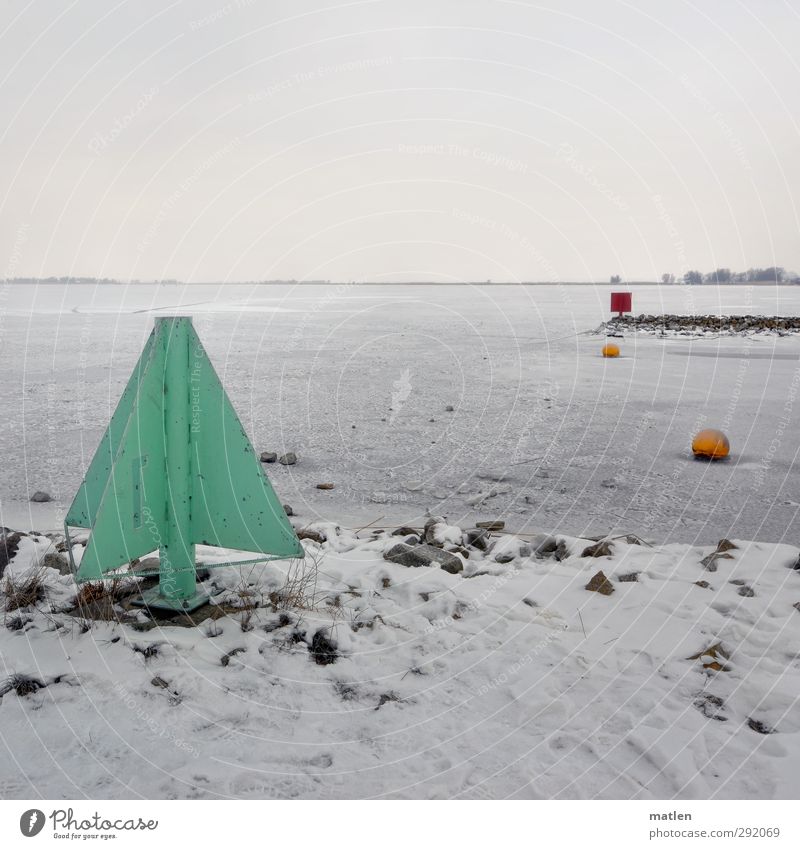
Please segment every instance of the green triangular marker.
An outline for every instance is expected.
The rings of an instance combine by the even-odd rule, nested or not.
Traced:
[[[68,538],[70,526],[92,529],[76,575],[77,582],[97,580],[132,560],[156,549],[160,550],[159,587],[143,594],[143,604],[175,610],[192,610],[207,600],[196,588],[195,544],[200,544],[262,553],[256,561],[304,557],[303,549],[204,350],[189,317],[159,317],[64,521]]]

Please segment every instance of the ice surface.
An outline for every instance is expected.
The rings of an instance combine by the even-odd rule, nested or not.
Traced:
[[[800,500],[797,470],[800,339],[772,337],[686,340],[629,336],[617,361],[600,358],[601,338],[586,334],[608,316],[609,286],[115,286],[11,285],[4,300],[0,357],[4,414],[0,423],[0,524],[42,529],[56,526],[74,494],[156,315],[189,312],[258,451],[297,452],[298,465],[267,467],[278,493],[306,520],[325,519],[357,527],[383,516],[386,522],[414,521],[428,513],[456,522],[503,516],[511,529],[591,535],[620,528],[660,540],[707,543],[726,535],[776,542],[791,540]],[[796,314],[800,308],[800,287],[650,287],[633,287],[636,312]],[[731,439],[732,460],[714,466],[689,459],[690,436],[702,427],[721,427]],[[27,499],[36,488],[50,491],[55,502],[30,505]],[[319,481],[334,481],[334,491],[316,490]]]

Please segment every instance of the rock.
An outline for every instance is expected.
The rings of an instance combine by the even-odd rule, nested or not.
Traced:
[[[327,539],[326,535],[317,530],[307,528],[303,528],[296,531],[297,536],[301,540],[310,540],[320,544],[324,543]]]
[[[487,521],[476,522],[476,528],[492,531],[502,531],[505,527],[505,522],[502,520],[491,520]]]
[[[6,567],[10,561],[17,553],[22,534],[15,532],[11,532],[0,536],[0,577],[2,577]]]
[[[260,456],[260,462],[265,463],[272,463],[276,462],[277,458],[277,452],[262,452]]]
[[[610,556],[612,553],[613,545],[610,541],[603,539],[592,545],[585,548],[580,557],[595,557]]]
[[[294,515],[294,512],[291,506],[287,504],[282,504],[283,508],[286,514],[286,515],[290,517]]]
[[[702,588],[709,588],[710,584],[706,581],[705,580],[702,580],[695,582],[695,585]]]
[[[47,552],[42,559],[42,565],[49,568],[53,568],[57,570],[59,574],[66,575],[72,574],[72,572],[68,558],[57,552]]]
[[[617,578],[618,582],[638,582],[638,572],[630,572],[632,573],[620,574]]]
[[[601,569],[592,577],[585,587],[586,590],[599,593],[607,596],[612,594],[615,590],[613,586]]]
[[[540,557],[544,557],[555,553],[559,544],[557,540],[554,536],[546,534],[536,534],[531,541],[531,546],[535,554]]]
[[[799,612],[800,612],[800,602],[796,602],[793,604],[793,608]]]
[[[445,410],[447,412],[452,412],[454,411],[454,407],[451,405],[446,405]]]
[[[414,568],[421,567],[439,566],[444,570],[453,574],[457,574],[463,570],[463,563],[457,555],[423,543],[413,546],[401,542],[395,545],[383,554],[385,560],[405,566]]]
[[[737,549],[738,547],[728,539],[724,538],[719,541],[716,551],[720,553],[729,551]]]
[[[738,595],[742,597],[755,597],[755,592],[751,587],[747,586],[743,586],[738,589]]]
[[[426,521],[423,535],[426,543],[433,546],[443,547],[446,545],[460,545],[462,541],[463,533],[459,527],[448,525],[444,519],[437,517],[431,517]]]
[[[325,482],[323,483],[318,483],[316,486],[317,489],[322,490],[331,490],[335,488],[334,483],[330,482]]]
[[[160,566],[160,561],[158,556],[154,556],[141,559],[132,566],[132,572],[136,574],[143,573],[153,573],[158,574]]]
[[[278,458],[278,462],[283,465],[293,465],[297,463],[297,457],[295,453],[291,452],[287,452]]]
[[[33,493],[30,499],[31,502],[40,503],[44,503],[52,501],[52,497],[49,493],[42,491],[37,491]]]
[[[488,547],[490,532],[485,529],[480,529],[476,528],[465,531],[465,540],[467,545],[482,551],[486,551]]]
[[[495,554],[494,561],[500,564],[505,564],[511,562],[515,559],[515,554],[510,551],[506,551]]]
[[[717,572],[717,560],[722,559],[734,559],[729,553],[715,551],[701,560],[701,563],[708,572]]]
[[[566,559],[571,555],[565,541],[564,540],[560,540],[553,554],[555,560],[560,562]]]
[[[404,536],[415,535],[417,534],[417,530],[413,528],[406,526],[402,526],[392,531],[391,536]]]

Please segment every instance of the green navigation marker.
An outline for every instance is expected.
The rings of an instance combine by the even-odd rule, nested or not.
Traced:
[[[70,526],[92,530],[75,576],[78,583],[97,580],[151,551],[159,550],[159,586],[142,594],[142,604],[156,608],[190,611],[207,601],[196,585],[195,544],[200,544],[257,553],[263,556],[242,562],[253,563],[274,559],[303,558],[304,552],[203,347],[188,317],[159,317],[64,521],[71,561]]]

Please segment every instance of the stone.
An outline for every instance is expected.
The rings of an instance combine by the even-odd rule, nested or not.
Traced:
[[[325,534],[317,530],[307,528],[303,528],[296,531],[297,536],[301,540],[310,540],[320,544],[326,542],[327,538]]]
[[[612,594],[615,590],[613,586],[601,569],[592,577],[585,587],[586,590],[599,593],[607,596]]]
[[[485,529],[476,528],[468,530],[465,533],[466,544],[476,549],[483,551],[488,549],[490,532]]]
[[[717,561],[720,559],[733,559],[732,555],[726,552],[721,552],[715,551],[701,560],[701,563],[708,572],[717,572]]]
[[[401,526],[394,530],[391,535],[394,536],[404,536],[415,535],[417,534],[417,530],[408,526]]]
[[[515,554],[510,551],[505,551],[497,554],[494,558],[495,562],[501,564],[505,564],[511,562],[515,559]]]
[[[531,541],[531,546],[535,555],[542,557],[550,555],[555,553],[558,547],[558,541],[554,536],[546,534],[536,534]]]
[[[747,586],[743,586],[738,589],[738,595],[742,597],[755,597],[755,592],[751,587]]]
[[[293,452],[288,452],[279,457],[278,462],[283,465],[293,465],[297,463],[297,455]]]
[[[57,552],[53,551],[45,554],[42,560],[42,565],[49,568],[53,568],[57,570],[59,574],[66,575],[72,574],[72,572],[68,558]]]
[[[17,553],[22,534],[14,531],[9,533],[4,533],[0,538],[0,577],[2,577],[6,567],[10,561]]]
[[[617,578],[618,582],[638,582],[638,572],[630,572],[632,573],[620,574]]]
[[[444,570],[453,574],[460,573],[463,569],[463,563],[457,555],[423,543],[413,546],[402,542],[395,545],[383,554],[384,559],[404,566],[416,568],[423,567],[439,566]]]
[[[499,532],[505,528],[505,522],[502,520],[489,520],[487,521],[476,522],[476,528]]]
[[[451,405],[446,405],[445,410],[447,412],[452,412],[454,411],[454,407]]]
[[[40,503],[44,503],[52,501],[52,498],[50,494],[44,491],[35,491],[30,499],[31,502]]]
[[[276,462],[277,458],[277,452],[265,452],[267,451],[261,453],[260,458],[260,462],[265,463],[272,463]]]
[[[291,506],[287,504],[282,504],[283,508],[287,516],[290,517],[294,515],[294,512]]]
[[[331,490],[335,488],[335,484],[331,482],[324,482],[316,484],[316,488],[320,490]]]
[[[610,541],[603,539],[592,545],[585,548],[580,557],[595,557],[610,556],[612,553],[613,546]]]
[[[724,538],[718,541],[718,545],[716,550],[720,553],[729,551],[737,549],[738,547],[728,539]]]
[[[710,585],[708,581],[702,580],[693,583],[697,586],[701,588],[709,588]]]
[[[570,556],[570,552],[564,540],[560,540],[553,554],[555,560],[560,562],[566,559]]]

